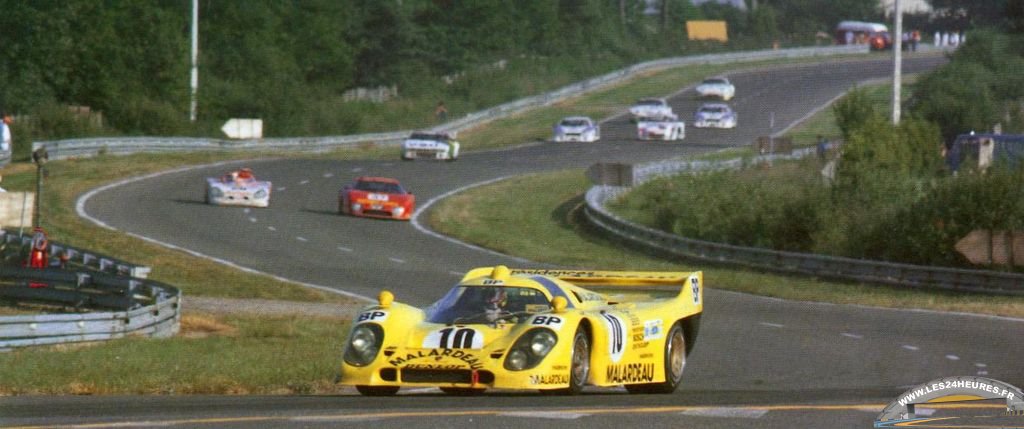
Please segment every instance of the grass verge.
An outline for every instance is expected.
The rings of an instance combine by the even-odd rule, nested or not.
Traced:
[[[182,332],[176,338],[164,339],[129,338],[94,344],[57,346],[22,350],[0,354],[0,395],[33,394],[291,394],[326,393],[338,391],[332,380],[337,371],[348,320],[293,316],[269,318],[188,314],[182,320]]]

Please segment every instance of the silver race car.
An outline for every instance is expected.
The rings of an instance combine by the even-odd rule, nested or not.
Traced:
[[[418,158],[434,159],[452,161],[456,160],[459,154],[460,144],[452,135],[445,133],[438,133],[416,132],[410,135],[410,137],[403,141],[401,148],[401,160],[410,160]]]
[[[271,181],[261,181],[256,179],[250,168],[244,168],[224,174],[220,177],[207,178],[206,200],[207,204],[222,205],[231,205],[255,207],[268,207],[272,186]]]
[[[644,98],[637,101],[629,110],[633,120],[638,121],[646,119],[656,119],[675,116],[671,107],[664,98]]]
[[[726,101],[732,99],[735,95],[735,86],[725,77],[712,77],[704,80],[695,88],[700,97],[717,97]]]
[[[589,117],[581,116],[571,116],[563,119],[554,126],[554,141],[559,142],[575,141],[588,142],[594,142],[600,139],[600,126]]]
[[[660,118],[641,119],[637,123],[637,138],[641,140],[658,140],[673,141],[685,139],[685,123],[674,115],[666,117]]]
[[[729,105],[722,103],[704,103],[699,107],[694,116],[693,126],[699,128],[736,128],[738,119],[736,113]]]

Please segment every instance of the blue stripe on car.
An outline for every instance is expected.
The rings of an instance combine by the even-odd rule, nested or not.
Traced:
[[[541,276],[533,276],[530,278],[545,287],[553,297],[561,296],[565,298],[568,303],[567,308],[574,308],[573,302],[560,287],[549,279],[545,277]]]

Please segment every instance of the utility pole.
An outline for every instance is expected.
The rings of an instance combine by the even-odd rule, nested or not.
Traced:
[[[190,121],[195,123],[197,116],[197,100],[198,78],[198,0],[192,0],[192,15],[191,38],[191,86]]]
[[[894,0],[894,32],[891,36],[893,39],[893,59],[894,69],[893,74],[892,107],[892,119],[893,125],[899,125],[901,113],[901,78],[902,56],[902,35],[903,33],[901,0]]]

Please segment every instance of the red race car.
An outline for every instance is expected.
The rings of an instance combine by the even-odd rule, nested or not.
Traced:
[[[354,182],[343,187],[338,196],[338,211],[342,214],[349,214],[355,216],[372,217],[402,220],[409,220],[415,208],[415,196],[404,189],[397,180],[391,178],[362,176],[356,178]]]

